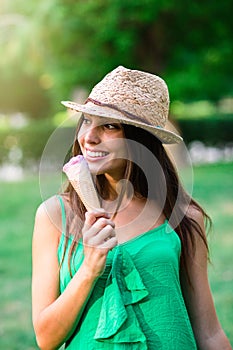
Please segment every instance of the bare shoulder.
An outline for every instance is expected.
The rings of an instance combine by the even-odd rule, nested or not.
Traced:
[[[197,288],[200,281],[200,277],[205,279],[206,278],[208,259],[208,243],[206,235],[205,226],[205,217],[204,213],[201,208],[198,208],[198,206],[190,205],[186,213],[186,214],[191,220],[190,224],[192,232],[192,245],[190,251],[192,252],[186,258],[186,264],[187,270],[181,266],[181,272],[180,274],[181,278],[181,282],[183,291],[188,290],[192,293],[192,288],[190,289],[190,281],[193,288]]]
[[[190,205],[188,208],[187,213],[188,217],[195,221],[200,227],[204,234],[205,230],[205,218],[203,212],[199,208],[194,205]]]
[[[205,218],[204,212],[199,208],[194,205],[190,205],[187,214],[189,217],[197,223],[197,227],[196,225],[192,225],[193,237],[195,245],[194,254],[193,259],[190,265],[194,267],[195,266],[194,262],[195,260],[196,265],[204,267],[205,270],[208,259],[208,243],[206,231]]]
[[[58,196],[52,196],[40,204],[36,212],[36,219],[42,220],[45,219],[54,221],[54,219],[58,218],[61,213],[59,201],[57,197]]]
[[[41,203],[37,209],[35,219],[34,235],[36,234],[45,235],[52,234],[55,238],[59,238],[61,234],[62,228],[62,221],[61,208],[58,197],[57,196],[53,196]]]

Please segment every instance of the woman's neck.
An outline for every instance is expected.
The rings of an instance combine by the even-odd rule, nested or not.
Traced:
[[[154,200],[150,200],[142,197],[140,198],[135,196],[131,199],[124,198],[114,218],[114,220],[116,227],[116,232],[119,242],[126,241],[139,234],[150,230],[164,223],[165,217],[162,210],[159,208]]]

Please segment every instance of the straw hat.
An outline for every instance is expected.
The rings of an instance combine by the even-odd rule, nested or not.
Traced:
[[[164,128],[168,119],[169,105],[169,96],[166,83],[158,76],[142,71],[128,69],[122,66],[119,66],[104,77],[92,90],[84,105],[73,102],[65,101],[61,102],[63,105],[73,110],[102,117],[107,117],[121,123],[133,125],[145,129],[153,134],[164,143],[170,144],[179,142],[183,139],[180,136],[169,130]]]

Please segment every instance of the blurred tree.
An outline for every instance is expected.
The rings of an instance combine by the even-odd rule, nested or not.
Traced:
[[[4,0],[1,2],[0,15],[0,43],[1,47],[0,64],[0,92],[0,112],[6,113],[23,112],[32,117],[41,117],[48,116],[50,106],[49,95],[40,83],[39,77],[43,68],[42,67],[44,64],[38,48],[39,44],[35,40],[35,28],[39,31],[33,20],[35,13],[36,7],[34,2],[30,3],[20,0]]]
[[[168,83],[172,99],[193,100],[207,98],[216,100],[223,96],[233,94],[232,78],[233,68],[231,63],[233,50],[232,31],[233,23],[231,17],[233,6],[231,0],[223,0],[219,2],[211,0],[202,1],[164,0],[158,2],[151,0],[44,0],[29,3],[24,0],[5,0],[0,23],[5,22],[5,29],[1,35],[1,42],[4,54],[0,58],[0,69],[13,73],[15,67],[21,67],[22,74],[29,74],[37,79],[38,89],[42,89],[45,95],[49,94],[59,108],[58,100],[69,98],[74,88],[80,85],[89,88],[100,79],[109,71],[120,64],[133,68],[143,69],[164,76]],[[13,23],[9,24],[9,17]]]
[[[17,112],[22,112],[27,114],[27,116],[37,118],[44,117],[48,116],[50,108],[50,104],[49,97],[41,87],[38,82],[38,80],[35,76],[24,73],[20,70],[12,69],[12,74],[6,74],[3,72],[1,73],[0,86],[0,112],[9,114]]]

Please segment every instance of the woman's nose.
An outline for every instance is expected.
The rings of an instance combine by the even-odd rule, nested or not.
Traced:
[[[85,142],[90,143],[99,143],[100,141],[100,137],[101,137],[99,128],[97,127],[90,127],[89,129],[85,131],[84,138],[85,138]]]

